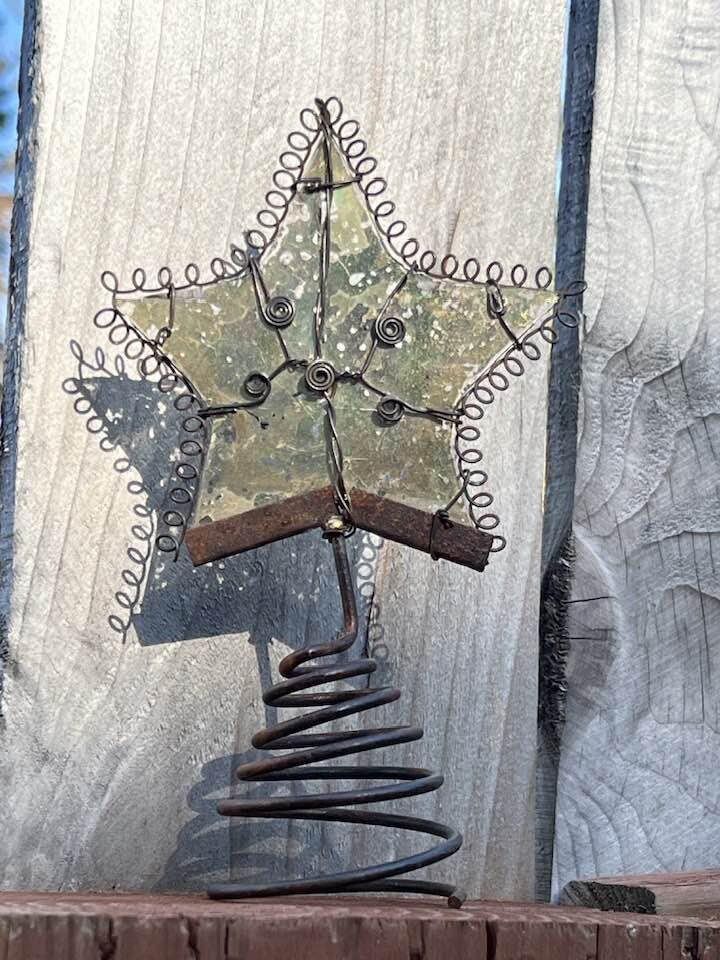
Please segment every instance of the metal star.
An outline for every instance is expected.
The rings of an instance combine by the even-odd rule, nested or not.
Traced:
[[[160,371],[162,386],[183,388],[175,406],[186,411],[184,441],[159,546],[175,547],[193,509],[195,527],[187,539],[194,560],[199,563],[320,524],[334,511],[351,523],[477,568],[484,566],[496,523],[477,444],[483,408],[539,355],[538,337],[552,341],[559,308],[548,270],[537,271],[535,287],[524,286],[528,273],[520,264],[511,270],[511,285],[501,285],[502,267],[491,263],[480,282],[478,262],[446,257],[436,270],[436,258],[411,239],[398,242],[406,226],[392,219],[394,205],[382,196],[386,183],[374,175],[375,161],[366,155],[354,121],[342,120],[342,108],[334,98],[300,114],[304,130],[291,135],[259,222],[269,233],[249,231],[243,249],[234,248],[229,261],[213,260],[213,279],[201,284],[195,264],[185,269],[185,283],[175,284],[168,269],[160,271],[157,288],[147,288],[143,271],[136,271],[131,291],[121,290],[112,274],[103,275],[114,296],[110,322],[134,333],[145,349],[143,372]]]

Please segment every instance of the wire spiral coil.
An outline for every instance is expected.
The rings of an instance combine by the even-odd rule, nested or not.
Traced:
[[[421,727],[403,726],[323,732],[304,731],[399,700],[399,689],[384,687],[313,692],[312,688],[374,673],[377,663],[369,657],[321,665],[309,663],[346,652],[355,641],[358,628],[357,613],[345,543],[346,528],[340,518],[331,518],[324,534],[331,541],[343,605],[344,626],[334,641],[305,647],[283,658],[278,668],[284,679],[264,692],[264,703],[278,708],[309,707],[317,709],[266,728],[253,737],[252,745],[260,749],[290,751],[279,756],[245,763],[235,770],[238,780],[269,782],[351,780],[394,782],[344,791],[245,799],[227,799],[218,803],[218,811],[225,816],[316,821],[382,826],[439,837],[439,842],[428,850],[385,863],[310,878],[262,883],[225,883],[209,886],[208,895],[213,899],[247,898],[289,894],[377,892],[384,891],[431,894],[447,897],[451,906],[460,907],[465,897],[452,884],[410,879],[392,879],[450,857],[462,845],[462,836],[452,828],[435,821],[365,810],[353,810],[349,807],[408,797],[435,791],[443,784],[443,776],[426,769],[394,766],[321,766],[322,761],[418,740],[424,735]]]

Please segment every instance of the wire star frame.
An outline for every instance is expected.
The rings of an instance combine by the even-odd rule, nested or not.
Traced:
[[[517,263],[507,277],[501,264],[437,256],[407,234],[358,128],[335,96],[300,112],[300,129],[290,134],[257,225],[228,256],[212,260],[208,278],[191,262],[178,279],[167,266],[158,271],[155,284],[138,268],[126,289],[109,270],[101,278],[113,300],[94,319],[144,377],[154,378],[182,416],[182,434],[156,542],[160,551],[176,555],[184,539],[195,565],[218,559],[316,527],[332,544],[345,624],[335,641],[312,645],[283,659],[279,668],[284,680],[263,693],[267,705],[318,708],[265,729],[253,738],[255,748],[284,751],[280,757],[243,764],[236,774],[245,781],[387,780],[400,782],[351,790],[221,802],[219,810],[229,816],[275,817],[386,826],[440,837],[430,850],[388,863],[318,877],[272,883],[217,885],[210,896],[240,897],[290,893],[384,890],[440,894],[459,906],[463,898],[452,885],[392,878],[449,857],[463,842],[458,832],[438,822],[346,808],[437,790],[443,777],[424,769],[377,766],[319,766],[321,761],[422,738],[422,728],[408,726],[316,733],[307,730],[399,699],[399,689],[382,687],[308,692],[313,687],[372,674],[376,663],[367,658],[309,665],[314,661],[349,651],[357,635],[357,613],[344,540],[358,527],[481,571],[490,553],[505,548],[483,467],[479,424],[488,406],[541,355],[541,342],[555,343],[559,325],[578,326],[582,282],[555,292],[551,270],[541,266],[529,285],[527,267]]]
[[[440,260],[406,235],[406,223],[393,217],[395,210],[354,120],[343,119],[342,104],[334,98],[301,113],[302,130],[290,134],[257,228],[245,234],[245,246],[211,262],[211,277],[202,279],[196,263],[187,266],[179,283],[167,267],[160,270],[154,287],[140,268],[133,273],[132,286],[123,290],[112,272],[103,273],[102,282],[112,294],[112,305],[100,311],[95,320],[130,359],[137,359],[144,375],[158,375],[160,390],[173,394],[175,407],[187,414],[167,510],[162,513],[157,545],[162,551],[176,554],[194,512],[196,521],[218,521],[331,484],[334,507],[350,522],[369,529],[377,519],[354,515],[349,488],[400,498],[425,512],[422,541],[412,545],[444,557],[425,536],[428,523],[439,541],[450,517],[492,537],[492,552],[505,547],[482,462],[479,423],[488,405],[542,355],[538,341],[555,342],[558,324],[578,325],[578,312],[571,304],[582,284],[555,293],[550,270],[540,267],[530,288],[527,268],[515,265],[505,286],[503,266],[493,261],[483,272],[474,258],[461,265],[451,253]],[[279,462],[273,476],[267,469],[250,485],[250,464],[260,447]],[[465,547],[447,558],[473,566],[473,551],[481,555],[486,538],[465,538]],[[245,459],[242,482],[222,450],[229,441]],[[280,415],[301,417],[303,429],[281,429]],[[372,529],[391,538],[394,530]],[[205,560],[215,557],[197,547]]]

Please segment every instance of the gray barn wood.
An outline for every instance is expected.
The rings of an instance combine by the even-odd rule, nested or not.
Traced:
[[[108,267],[127,280],[133,267],[206,265],[253,223],[287,134],[313,96],[338,94],[363,126],[402,215],[427,245],[482,260],[525,261],[531,269],[552,259],[564,10],[556,1],[364,5],[353,2],[131,4],[49,0],[29,10],[25,34],[20,171],[13,268],[13,298],[4,417],[2,555],[9,654],[3,705],[0,869],[5,887],[201,887],[206,881],[271,866],[275,875],[342,866],[352,856],[365,863],[407,847],[406,838],[314,830],[300,823],[229,826],[214,814],[214,801],[230,789],[230,770],[266,717],[259,694],[283,652],[336,629],[339,619],[327,548],[314,533],[207,568],[159,563],[152,553],[152,521],[174,434],[151,436],[159,402],[153,388],[116,367],[117,353],[91,324],[105,297],[97,278]],[[406,690],[394,717],[426,724],[426,740],[386,758],[395,764],[411,758],[447,772],[444,790],[411,806],[417,814],[435,813],[465,832],[465,847],[455,860],[438,869],[478,895],[532,895],[538,595],[545,440],[545,367],[538,363],[484,420],[483,438],[492,489],[510,547],[479,576],[398,547],[357,542],[357,575],[367,598],[377,577],[369,644],[383,660],[378,676]]]
[[[601,5],[587,254],[588,330],[585,340],[574,526],[577,552],[570,630],[572,645],[566,724],[560,767],[555,854],[555,889],[578,877],[699,869],[720,863],[720,825],[718,759],[720,747],[720,500],[718,496],[718,452],[720,448],[720,339],[718,333],[720,238],[720,110],[720,23],[717,2],[670,4],[622,0]]]

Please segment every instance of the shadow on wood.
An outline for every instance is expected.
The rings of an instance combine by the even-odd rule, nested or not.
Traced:
[[[136,499],[134,510],[137,520],[128,532],[132,540],[115,597],[117,606],[107,623],[124,644],[132,630],[143,646],[234,635],[254,649],[257,665],[257,699],[278,678],[272,675],[278,659],[310,641],[332,637],[341,626],[341,608],[331,553],[316,530],[294,537],[292,550],[274,543],[228,559],[194,567],[184,547],[176,560],[155,547],[155,516],[163,509],[182,417],[152,381],[127,368],[121,355],[111,361],[100,347],[89,357],[75,340],[69,346],[77,362],[77,374],[62,385],[102,450],[115,457],[114,470],[129,477],[128,490]],[[346,866],[334,843],[325,842],[329,827],[292,822],[232,821],[216,813],[217,800],[233,795],[233,769],[258,754],[253,749],[207,761],[186,799],[194,815],[179,831],[175,850],[167,862],[155,889],[202,889],[209,880],[258,880],[307,874],[309,870],[328,872]],[[349,542],[360,617],[360,632],[353,650],[364,653],[367,642],[379,662],[375,677],[384,677],[382,630],[372,596],[380,538],[360,533]],[[259,784],[241,786],[242,796],[250,798],[303,789],[303,784]],[[263,706],[265,726],[279,722],[276,708]],[[249,743],[252,730],[241,725],[238,740]],[[296,631],[278,631],[279,625],[296,625]],[[312,860],[322,850],[322,867]],[[372,610],[373,626],[369,637],[367,627]],[[341,659],[354,657],[351,649]]]

